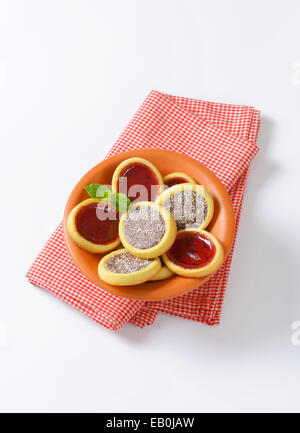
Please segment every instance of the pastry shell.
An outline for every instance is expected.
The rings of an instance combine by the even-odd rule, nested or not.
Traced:
[[[101,202],[103,199],[96,199],[90,198],[92,199],[87,199],[81,202],[76,206],[72,210],[68,216],[67,221],[67,228],[68,232],[72,239],[78,246],[87,251],[94,253],[103,253],[108,252],[112,250],[117,247],[120,243],[119,237],[115,240],[109,243],[102,244],[98,244],[91,242],[80,235],[77,229],[75,221],[77,212],[83,207],[89,204],[94,203]]]
[[[168,258],[167,254],[163,254],[163,260],[167,267],[171,270],[176,274],[185,277],[195,278],[207,276],[217,271],[222,264],[224,259],[224,250],[221,244],[211,233],[204,230],[198,230],[193,228],[189,228],[178,231],[178,234],[189,231],[192,232],[197,232],[201,233],[207,237],[212,241],[215,246],[216,251],[215,255],[211,261],[205,266],[194,269],[188,269],[183,267],[176,264]]]
[[[166,266],[162,266],[161,269],[158,274],[157,274],[149,280],[152,281],[160,281],[168,279],[173,277],[176,274],[172,271]]]
[[[114,171],[111,184],[112,184],[112,191],[114,192],[118,192],[118,184],[119,176],[122,170],[127,166],[131,164],[137,163],[145,165],[152,170],[158,180],[158,185],[160,185],[161,189],[162,192],[163,188],[163,180],[161,175],[159,171],[151,162],[146,159],[138,157],[132,157],[134,158],[129,158],[121,162]],[[150,199],[149,196],[148,199]]]
[[[205,188],[205,187],[201,185],[188,183],[178,184],[171,187],[162,192],[157,198],[155,202],[164,207],[164,204],[171,196],[184,191],[191,191],[202,194],[207,204],[207,214],[204,220],[201,225],[194,228],[199,229],[205,229],[209,224],[212,219],[214,212],[214,202],[212,197],[209,193]]]
[[[120,220],[119,227],[119,234],[121,241],[123,245],[131,254],[141,258],[152,258],[160,256],[170,248],[174,242],[176,237],[177,229],[175,221],[173,217],[168,210],[154,202],[139,202],[130,206],[129,211],[123,214]],[[143,249],[135,247],[129,243],[126,237],[124,228],[128,214],[133,210],[134,210],[142,206],[145,206],[154,208],[159,212],[163,219],[165,224],[165,232],[163,237],[157,244],[152,247]]]
[[[181,183],[184,183],[197,184],[195,180],[193,178],[186,174],[182,172],[173,172],[175,173],[171,173],[165,176],[163,179],[164,184],[173,179],[181,178],[185,181]]]
[[[129,252],[125,249],[119,249],[108,254],[103,257],[100,261],[98,267],[98,273],[100,278],[105,282],[109,284],[120,286],[127,285],[136,285],[140,284],[149,280],[159,273],[161,268],[161,263],[159,258],[154,258],[149,265],[144,268],[134,272],[128,273],[117,273],[107,269],[105,265],[107,261],[113,256],[122,253]]]

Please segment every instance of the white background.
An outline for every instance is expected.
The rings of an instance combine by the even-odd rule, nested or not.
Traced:
[[[56,0],[0,1],[0,48],[1,238],[0,363],[0,411],[300,411],[300,345],[292,345],[292,323],[300,320],[299,266],[300,108],[300,0],[208,0],[151,0],[70,1]],[[24,274],[40,249],[61,218],[68,195],[76,182],[87,170],[101,160],[151,89],[183,96],[255,106],[263,113],[258,145],[262,148],[252,165],[233,263],[220,326],[212,327],[160,314],[153,326],[142,329],[127,324],[120,332],[109,332],[51,295],[27,283]],[[300,336],[294,335],[294,343],[300,342]]]

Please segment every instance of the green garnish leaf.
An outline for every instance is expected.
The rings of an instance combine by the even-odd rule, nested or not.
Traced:
[[[118,211],[122,213],[127,211],[131,203],[130,199],[123,193],[112,193],[107,196],[106,201],[111,205],[115,207]]]
[[[107,186],[99,184],[90,184],[84,188],[91,197],[97,199],[104,199],[109,204],[115,207],[118,211],[122,213],[127,211],[131,203],[130,199],[123,193],[113,193]]]
[[[106,186],[105,185],[97,184],[90,184],[84,188],[90,196],[91,197],[97,199],[103,199],[108,197],[108,195],[112,194],[111,190]]]

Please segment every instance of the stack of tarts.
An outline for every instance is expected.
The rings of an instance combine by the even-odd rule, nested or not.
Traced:
[[[67,230],[72,239],[79,247],[92,253],[103,255],[99,262],[98,269],[99,277],[107,283],[114,285],[136,285],[149,281],[156,281],[171,278],[176,274],[184,277],[195,278],[207,276],[215,272],[223,262],[224,252],[221,243],[206,229],[212,219],[214,212],[214,200],[204,186],[198,184],[187,174],[179,172],[171,173],[163,177],[155,166],[144,158],[130,158],[122,162],[114,172],[110,187],[96,184],[89,185],[85,188],[91,198],[84,200],[71,210],[67,220]]]

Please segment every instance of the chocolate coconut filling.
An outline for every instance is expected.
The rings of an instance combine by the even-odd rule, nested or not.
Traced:
[[[116,273],[122,273],[126,274],[135,272],[141,270],[145,268],[151,264],[152,260],[143,259],[136,257],[132,255],[128,252],[123,252],[116,254],[111,257],[106,261],[105,266],[109,271]]]
[[[148,249],[153,247],[159,243],[163,237],[166,229],[164,220],[159,211],[151,207],[146,206],[142,206],[131,211],[128,215],[124,225],[124,233],[127,240],[134,247],[141,249]]]
[[[163,205],[172,213],[176,222],[178,230],[189,227],[199,227],[204,221],[207,215],[208,211],[207,203],[203,195],[194,191],[182,191],[177,193],[176,193],[166,200]]]

